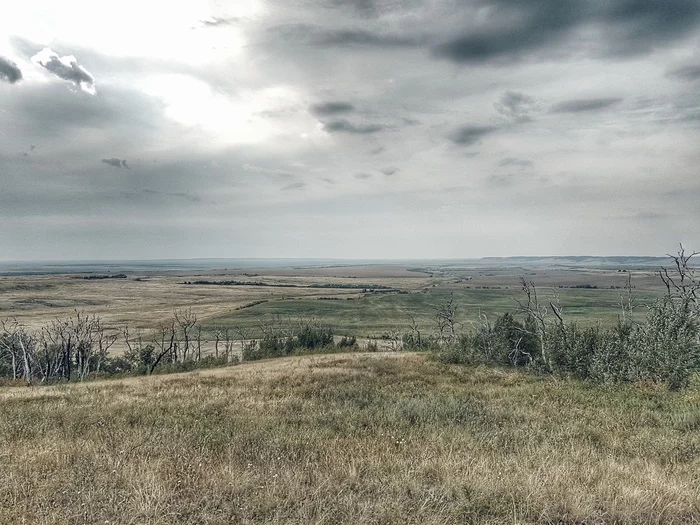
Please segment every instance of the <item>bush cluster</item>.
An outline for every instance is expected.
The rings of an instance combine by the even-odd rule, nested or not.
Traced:
[[[603,329],[599,326],[582,328],[573,323],[558,321],[548,323],[545,331],[538,331],[531,316],[519,322],[510,314],[503,315],[492,324],[484,321],[473,333],[462,336],[456,341],[436,348],[436,354],[443,362],[460,363],[486,363],[517,366],[550,373],[563,377],[587,380],[599,383],[611,383],[631,381],[649,381],[666,383],[671,390],[686,387],[694,373],[700,370],[700,329],[694,303],[667,297],[650,307],[646,320],[638,324],[621,320],[615,328]]]
[[[338,351],[357,349],[358,345],[355,337],[343,337],[338,343],[334,343],[334,335],[330,326],[311,321],[300,321],[290,329],[285,326],[279,326],[274,329],[267,330],[262,339],[258,341],[251,341],[243,347],[242,356],[245,361],[312,353],[330,353]]]

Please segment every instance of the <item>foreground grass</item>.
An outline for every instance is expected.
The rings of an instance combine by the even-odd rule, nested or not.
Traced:
[[[700,523],[700,388],[674,393],[649,385],[606,388],[507,371],[442,365],[417,354],[369,354],[301,357],[251,363],[232,368],[176,375],[53,387],[0,389],[0,523],[442,523]]]

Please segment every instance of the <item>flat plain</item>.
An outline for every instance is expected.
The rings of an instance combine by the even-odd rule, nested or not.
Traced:
[[[114,331],[126,325],[147,334],[169,320],[177,309],[192,308],[210,338],[216,329],[235,328],[244,329],[250,338],[260,336],[260,323],[272,318],[295,321],[300,318],[313,319],[330,325],[336,334],[378,338],[391,331],[406,332],[413,317],[425,333],[433,331],[435,307],[454,298],[460,329],[468,330],[481,320],[516,310],[521,299],[520,278],[535,282],[545,303],[552,301],[562,305],[565,319],[582,324],[614,324],[627,297],[624,287],[630,269],[640,317],[644,315],[644,305],[653,302],[664,290],[656,274],[657,261],[630,262],[622,261],[576,261],[566,264],[548,259],[531,261],[485,260],[441,262],[298,264],[235,267],[235,261],[224,265],[202,265],[194,269],[154,264],[144,268],[109,266],[86,269],[71,267],[52,268],[50,272],[7,272],[0,276],[0,318],[12,317],[32,328],[72,314],[77,310],[97,315]],[[119,275],[125,278],[95,278]]]

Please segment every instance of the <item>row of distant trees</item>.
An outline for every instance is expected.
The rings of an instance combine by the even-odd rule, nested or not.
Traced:
[[[0,322],[0,377],[30,384],[75,380],[82,381],[90,377],[130,374],[146,375],[155,373],[185,371],[200,367],[221,366],[238,363],[240,359],[251,360],[308,352],[318,352],[358,348],[355,337],[345,337],[336,343],[331,328],[313,320],[298,319],[294,321],[277,316],[260,320],[258,330],[263,337],[252,338],[241,328],[223,328],[205,332],[191,308],[176,310],[170,320],[163,323],[155,330],[146,332],[126,326],[119,331],[107,329],[99,317],[76,311],[74,315],[64,320],[56,320],[34,331],[12,318]],[[122,343],[122,352],[112,352],[118,341]]]
[[[157,330],[146,335],[140,329],[133,332],[126,326],[119,332],[107,328],[99,317],[78,311],[67,319],[55,320],[40,328],[33,330],[14,319],[0,320],[0,377],[32,383],[37,382],[42,383],[63,380],[84,380],[89,377],[128,373],[150,374],[159,369],[168,370],[186,370],[201,365],[226,364],[235,360],[234,343],[235,336],[227,330],[216,331],[215,355],[203,355],[203,331],[191,309],[176,310],[172,318]],[[124,351],[116,355],[112,350],[119,337],[123,339]]]

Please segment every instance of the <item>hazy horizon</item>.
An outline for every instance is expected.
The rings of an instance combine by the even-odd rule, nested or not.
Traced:
[[[225,0],[88,2],[84,0],[29,0],[7,4],[0,22],[0,261],[150,260],[204,258],[315,258],[393,260],[432,260],[543,254],[648,254],[662,257],[683,242],[689,250],[700,248],[700,53],[700,1],[661,2],[573,0],[441,0],[396,2],[392,0]]]

